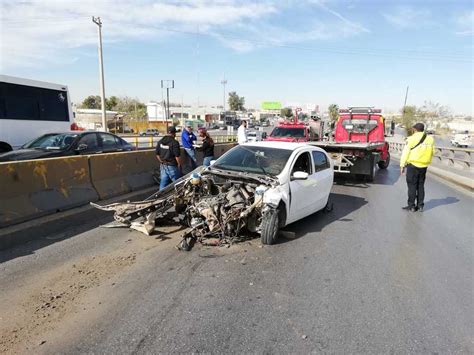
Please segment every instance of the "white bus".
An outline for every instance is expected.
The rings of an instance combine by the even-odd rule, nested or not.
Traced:
[[[62,132],[71,130],[72,116],[72,109],[68,90],[68,86],[26,79],[4,75],[0,75],[0,153],[15,149],[37,137],[43,134],[53,132]]]

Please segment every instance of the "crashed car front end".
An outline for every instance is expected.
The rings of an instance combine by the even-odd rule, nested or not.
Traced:
[[[172,210],[179,218],[179,222],[188,228],[177,248],[188,251],[194,242],[198,241],[204,244],[214,245],[231,244],[242,239],[244,235],[261,233],[263,219],[275,211],[282,197],[280,182],[277,177],[245,172],[223,170],[212,168],[199,168],[144,201],[121,203],[117,203],[105,206],[93,205],[97,208],[108,211],[114,211],[114,218],[123,225],[136,229],[148,235],[152,234],[160,219]]]

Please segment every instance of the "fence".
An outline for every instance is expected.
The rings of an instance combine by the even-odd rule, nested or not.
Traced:
[[[472,157],[474,152],[474,149],[457,148],[435,147],[434,162],[442,163],[446,165],[453,166],[459,166],[463,168],[470,169],[473,165]],[[406,143],[402,142],[390,142],[390,150],[401,155],[403,149]]]

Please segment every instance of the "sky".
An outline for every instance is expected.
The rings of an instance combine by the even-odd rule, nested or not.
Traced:
[[[155,0],[0,0],[0,73],[68,85],[72,100],[78,104],[88,95],[99,93],[97,27],[92,21],[91,16],[100,16],[102,20],[103,48],[106,96],[134,96],[145,102],[162,99],[161,79],[175,79],[175,88],[170,91],[170,101],[204,105],[221,105],[223,101],[222,78],[227,79],[226,92],[235,91],[246,99],[246,107],[259,108],[261,101],[276,101],[295,105],[317,104],[323,109],[333,102],[341,106],[375,106],[394,113],[402,108],[407,85],[409,89],[407,104],[420,106],[427,100],[449,106],[457,114],[474,114],[473,85],[474,19],[473,2],[469,0],[374,0],[370,1],[360,0]]]

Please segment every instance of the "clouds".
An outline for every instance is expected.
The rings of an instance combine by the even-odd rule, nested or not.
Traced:
[[[19,1],[15,0],[3,0],[1,4],[0,19],[1,23],[0,40],[1,60],[0,65],[2,70],[20,67],[35,67],[52,64],[72,63],[86,51],[94,50],[97,42],[96,26],[91,22],[91,15],[102,17],[104,25],[104,43],[132,40],[139,41],[156,40],[198,31],[218,41],[224,46],[240,52],[250,51],[261,47],[351,36],[370,32],[364,26],[351,20],[329,7],[328,3],[322,0],[292,1],[283,2],[275,0],[250,1],[228,0],[127,0],[82,0],[78,1],[42,0]],[[311,17],[302,28],[297,29],[286,22],[272,21],[297,7],[305,7],[305,11],[310,11]]]
[[[473,35],[474,33],[474,11],[471,10],[464,13],[460,15],[456,18],[456,24],[458,29],[455,34],[462,35]]]
[[[430,23],[431,12],[426,9],[416,9],[410,6],[399,6],[387,11],[382,13],[382,15],[388,23],[389,22],[393,26],[400,29],[409,29],[422,27]]]

